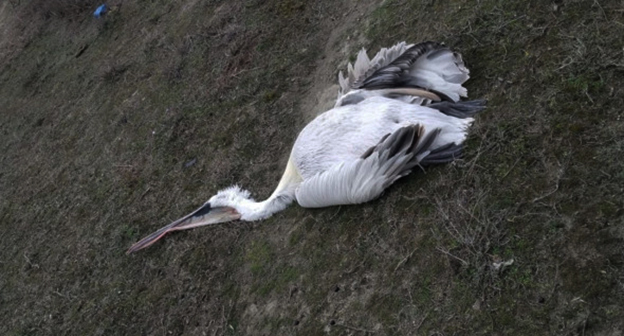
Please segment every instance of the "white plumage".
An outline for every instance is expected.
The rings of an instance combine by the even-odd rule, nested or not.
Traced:
[[[472,118],[460,119],[448,116],[434,109],[417,105],[406,104],[396,100],[383,97],[373,97],[356,104],[333,109],[318,117],[304,128],[297,139],[292,151],[291,158],[304,182],[296,189],[296,200],[302,207],[320,207],[343,204],[358,204],[374,199],[396,179],[382,168],[385,163],[400,165],[403,161],[395,161],[390,158],[381,159],[380,155],[372,155],[365,159],[360,158],[366,150],[376,145],[384,135],[394,133],[403,128],[413,125],[422,125],[424,132],[420,137],[425,137],[431,132],[439,128],[440,132],[422,155],[425,156],[430,151],[450,143],[461,144],[466,136],[465,129],[472,123]],[[395,155],[395,159],[407,160],[412,158],[405,155]]]
[[[247,191],[235,186],[220,191],[194,212],[160,229],[132,246],[129,253],[149,246],[168,232],[234,220],[254,221],[264,219],[285,208],[295,200],[302,207],[322,207],[335,205],[363,203],[376,198],[397,179],[410,173],[413,167],[452,161],[458,156],[474,114],[484,108],[484,101],[458,101],[468,93],[462,85],[470,76],[459,54],[438,43],[428,42],[412,45],[402,42],[390,48],[383,49],[370,61],[364,49],[359,53],[354,66],[349,63],[347,78],[340,72],[339,79],[340,89],[335,108],[318,116],[301,131],[292,149],[285,172],[273,194],[266,201],[256,202]]]

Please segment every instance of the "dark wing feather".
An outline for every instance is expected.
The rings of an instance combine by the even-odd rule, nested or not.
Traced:
[[[413,78],[409,74],[410,68],[418,58],[431,51],[435,54],[449,49],[436,42],[429,41],[416,44],[408,49],[401,55],[389,64],[385,66],[368,73],[362,81],[354,83],[354,88],[359,89],[375,90],[402,87],[419,87],[411,83]]]

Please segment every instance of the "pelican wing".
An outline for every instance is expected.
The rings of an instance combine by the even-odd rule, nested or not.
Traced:
[[[358,159],[354,161],[341,163],[304,181],[296,190],[296,199],[301,206],[311,208],[347,204],[357,204],[369,201],[378,197],[383,190],[400,178],[410,173],[412,168],[418,165],[431,154],[435,154],[436,162],[451,152],[457,156],[460,146],[444,146],[443,152],[432,153],[430,147],[441,130],[439,128],[427,133],[422,125],[411,125],[399,129],[393,133],[383,137],[379,143],[368,150]]]
[[[348,68],[348,76],[345,78],[341,71],[339,75],[340,92],[335,107],[357,103],[372,96],[382,96],[399,99],[407,103],[425,104],[442,99],[456,102],[462,97],[467,97],[467,91],[462,85],[469,77],[469,71],[464,65],[461,55],[452,51],[442,44],[434,42],[425,42],[414,45],[406,45],[404,41],[388,49],[383,49],[370,61],[365,50],[360,51],[354,66],[349,63]]]
[[[404,53],[404,52],[413,45],[408,45],[404,42],[401,42],[389,48],[382,48],[375,56],[372,60],[368,58],[367,52],[364,48],[358,53],[355,64],[348,63],[348,69],[346,79],[341,70],[339,74],[340,96],[344,95],[353,89],[358,88],[360,84],[374,72],[379,69],[388,65]]]

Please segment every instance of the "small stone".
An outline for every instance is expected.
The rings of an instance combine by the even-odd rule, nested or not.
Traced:
[[[478,300],[472,305],[472,309],[478,311],[479,311],[481,307],[481,304],[480,300]]]
[[[188,168],[196,164],[197,160],[198,159],[194,158],[193,159],[188,161],[184,164],[184,168]]]

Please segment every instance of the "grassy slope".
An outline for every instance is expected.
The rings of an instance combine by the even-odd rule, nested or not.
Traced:
[[[128,2],[103,21],[34,17],[32,27],[13,22],[15,43],[4,46],[0,71],[0,224],[4,232],[0,238],[0,335],[116,334],[346,334],[596,334],[623,330],[624,233],[622,217],[624,174],[619,156],[623,149],[622,92],[624,9],[617,1],[556,1],[556,5],[535,1],[455,1],[450,7],[438,2],[388,0],[363,18],[341,15],[352,9],[346,2],[311,3],[287,0],[233,4],[153,1]],[[128,257],[123,252],[134,240],[195,207],[220,187],[239,182],[260,198],[269,194],[283,167],[289,147],[305,120],[300,101],[313,94],[309,77],[324,62],[337,70],[349,56],[338,51],[366,46],[372,50],[402,40],[441,40],[461,51],[474,76],[468,86],[472,97],[489,99],[489,109],[477,118],[463,161],[412,175],[391,188],[381,200],[360,206],[312,210],[293,207],[261,224],[233,224],[176,234],[144,252]],[[3,15],[16,16],[24,8],[5,5]],[[514,259],[514,264],[495,271],[492,263]],[[328,38],[336,29],[344,36],[329,44]],[[335,72],[317,75],[331,84]]]

